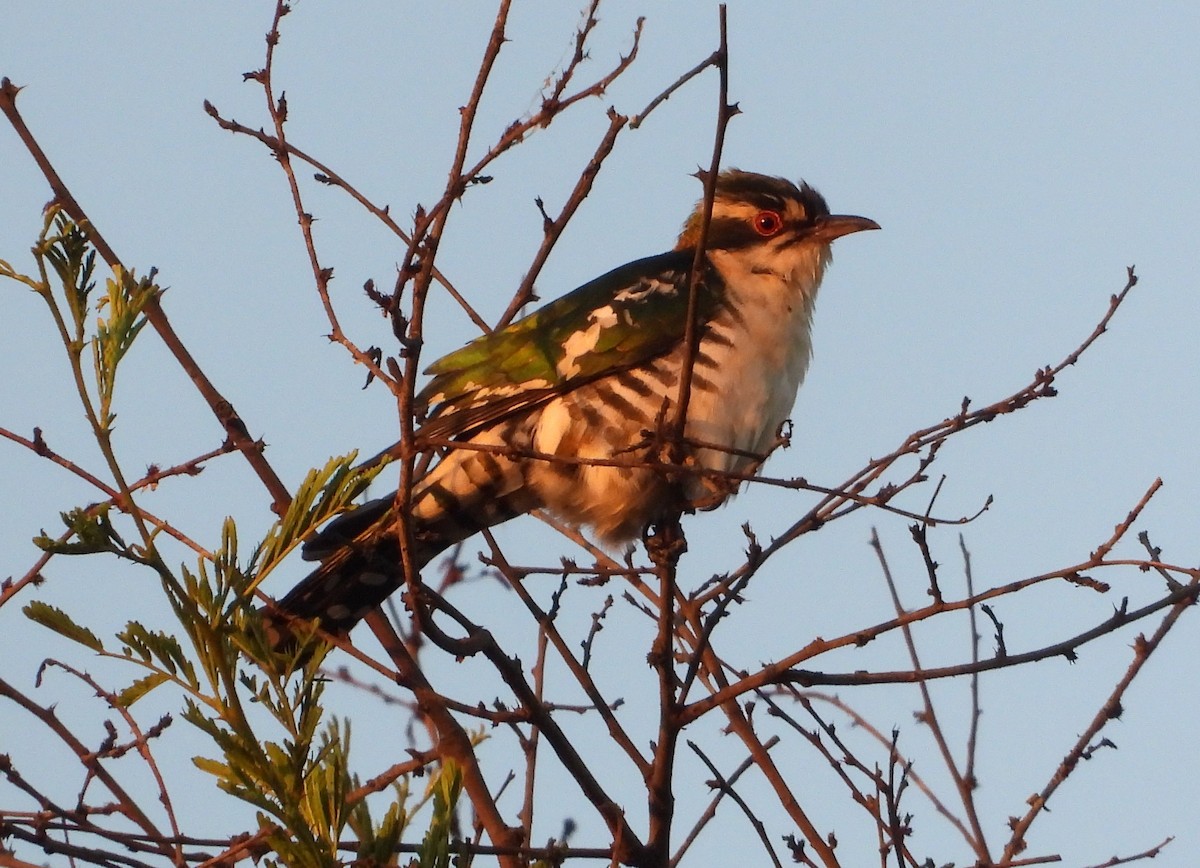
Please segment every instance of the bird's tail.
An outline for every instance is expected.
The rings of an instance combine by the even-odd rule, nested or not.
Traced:
[[[319,560],[321,564],[276,603],[271,626],[277,629],[279,640],[287,640],[289,631],[278,629],[279,623],[291,619],[318,619],[322,630],[343,636],[373,608],[379,605],[404,582],[403,563],[395,518],[394,495],[369,502],[337,518],[303,546],[302,555],[305,560]],[[444,548],[420,545],[415,552],[418,570]]]
[[[343,636],[405,582],[395,494],[365,504],[336,518],[302,547],[303,559],[321,561],[319,566],[275,604],[274,610],[267,613],[268,625],[275,645],[285,647],[292,637],[287,625],[294,619],[318,619],[323,631]],[[480,531],[538,507],[540,503],[526,484],[523,469],[518,461],[497,453],[465,449],[452,452],[414,489],[410,522],[411,560],[418,571],[440,553]]]

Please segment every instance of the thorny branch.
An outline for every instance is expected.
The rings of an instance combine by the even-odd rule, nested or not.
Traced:
[[[683,506],[682,487],[677,486],[678,496],[656,517],[653,531],[646,534],[646,549],[659,580],[655,637],[648,658],[658,683],[658,728],[651,767],[646,778],[649,821],[647,850],[656,865],[667,863],[674,820],[674,772],[678,742],[682,729],[678,717],[680,700],[674,662],[678,562],[687,546],[680,523]],[[707,269],[707,241],[727,125],[737,108],[728,104],[728,49],[726,7],[719,6],[719,46],[713,57],[719,78],[717,123],[709,172],[699,173],[704,185],[704,202],[696,247],[690,269],[684,340],[684,354],[674,408],[659,422],[664,441],[657,458],[674,465],[681,461],[693,369],[699,344],[698,300],[700,283]]]

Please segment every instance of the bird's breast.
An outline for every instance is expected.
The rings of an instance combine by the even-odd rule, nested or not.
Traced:
[[[710,322],[696,358],[692,393],[688,410],[688,435],[700,441],[760,455],[769,450],[782,423],[789,417],[811,357],[811,336],[812,298],[802,295],[790,297],[779,293],[758,295],[752,303],[731,304]],[[703,449],[696,455],[702,465],[711,469],[741,471],[756,462],[748,456]]]
[[[530,478],[543,504],[573,524],[591,526],[605,542],[616,543],[635,537],[656,514],[666,490],[665,477],[647,462],[647,449],[653,448],[655,428],[675,410],[686,353],[683,344],[639,366],[621,370],[553,399],[541,409],[532,430],[532,446],[539,454],[564,456],[564,462],[538,461],[530,465]],[[704,325],[693,365],[685,436],[698,444],[691,452],[699,466],[717,472],[746,472],[757,467],[757,457],[768,452],[783,421],[789,416],[811,354],[812,293],[780,291],[779,278],[764,275],[747,285],[752,299],[733,297]],[[693,500],[711,502],[712,483],[699,477],[686,488]]]

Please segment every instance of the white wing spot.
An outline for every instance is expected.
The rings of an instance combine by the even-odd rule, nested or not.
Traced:
[[[577,375],[581,370],[578,360],[595,349],[604,330],[618,323],[617,312],[610,304],[589,313],[588,319],[590,324],[587,328],[573,333],[564,343],[564,354],[556,367],[560,376],[567,378]]]
[[[673,283],[656,280],[650,280],[625,289],[617,293],[614,297],[615,302],[621,303],[642,301],[651,294],[660,293],[668,295],[675,295],[678,291],[678,287]]]
[[[541,453],[556,454],[560,444],[572,425],[572,421],[569,410],[565,402],[561,400],[556,400],[548,403],[537,417],[536,427],[534,437],[534,448]]]
[[[507,397],[522,391],[522,387],[517,385],[509,384],[482,387],[475,390],[472,396],[471,406],[479,406],[495,399]]]
[[[550,388],[552,384],[547,380],[539,378],[519,383],[479,387],[465,391],[460,398],[455,400],[453,410],[471,409],[484,406],[495,400],[513,396],[528,390],[538,390]],[[428,405],[437,408],[449,399],[443,392],[429,397]],[[437,415],[441,415],[447,408],[441,407]]]

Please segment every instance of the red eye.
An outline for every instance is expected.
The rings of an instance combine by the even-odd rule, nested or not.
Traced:
[[[778,233],[783,228],[783,220],[781,216],[778,212],[767,210],[759,212],[755,217],[753,223],[755,230],[761,235],[765,237],[769,237]]]

